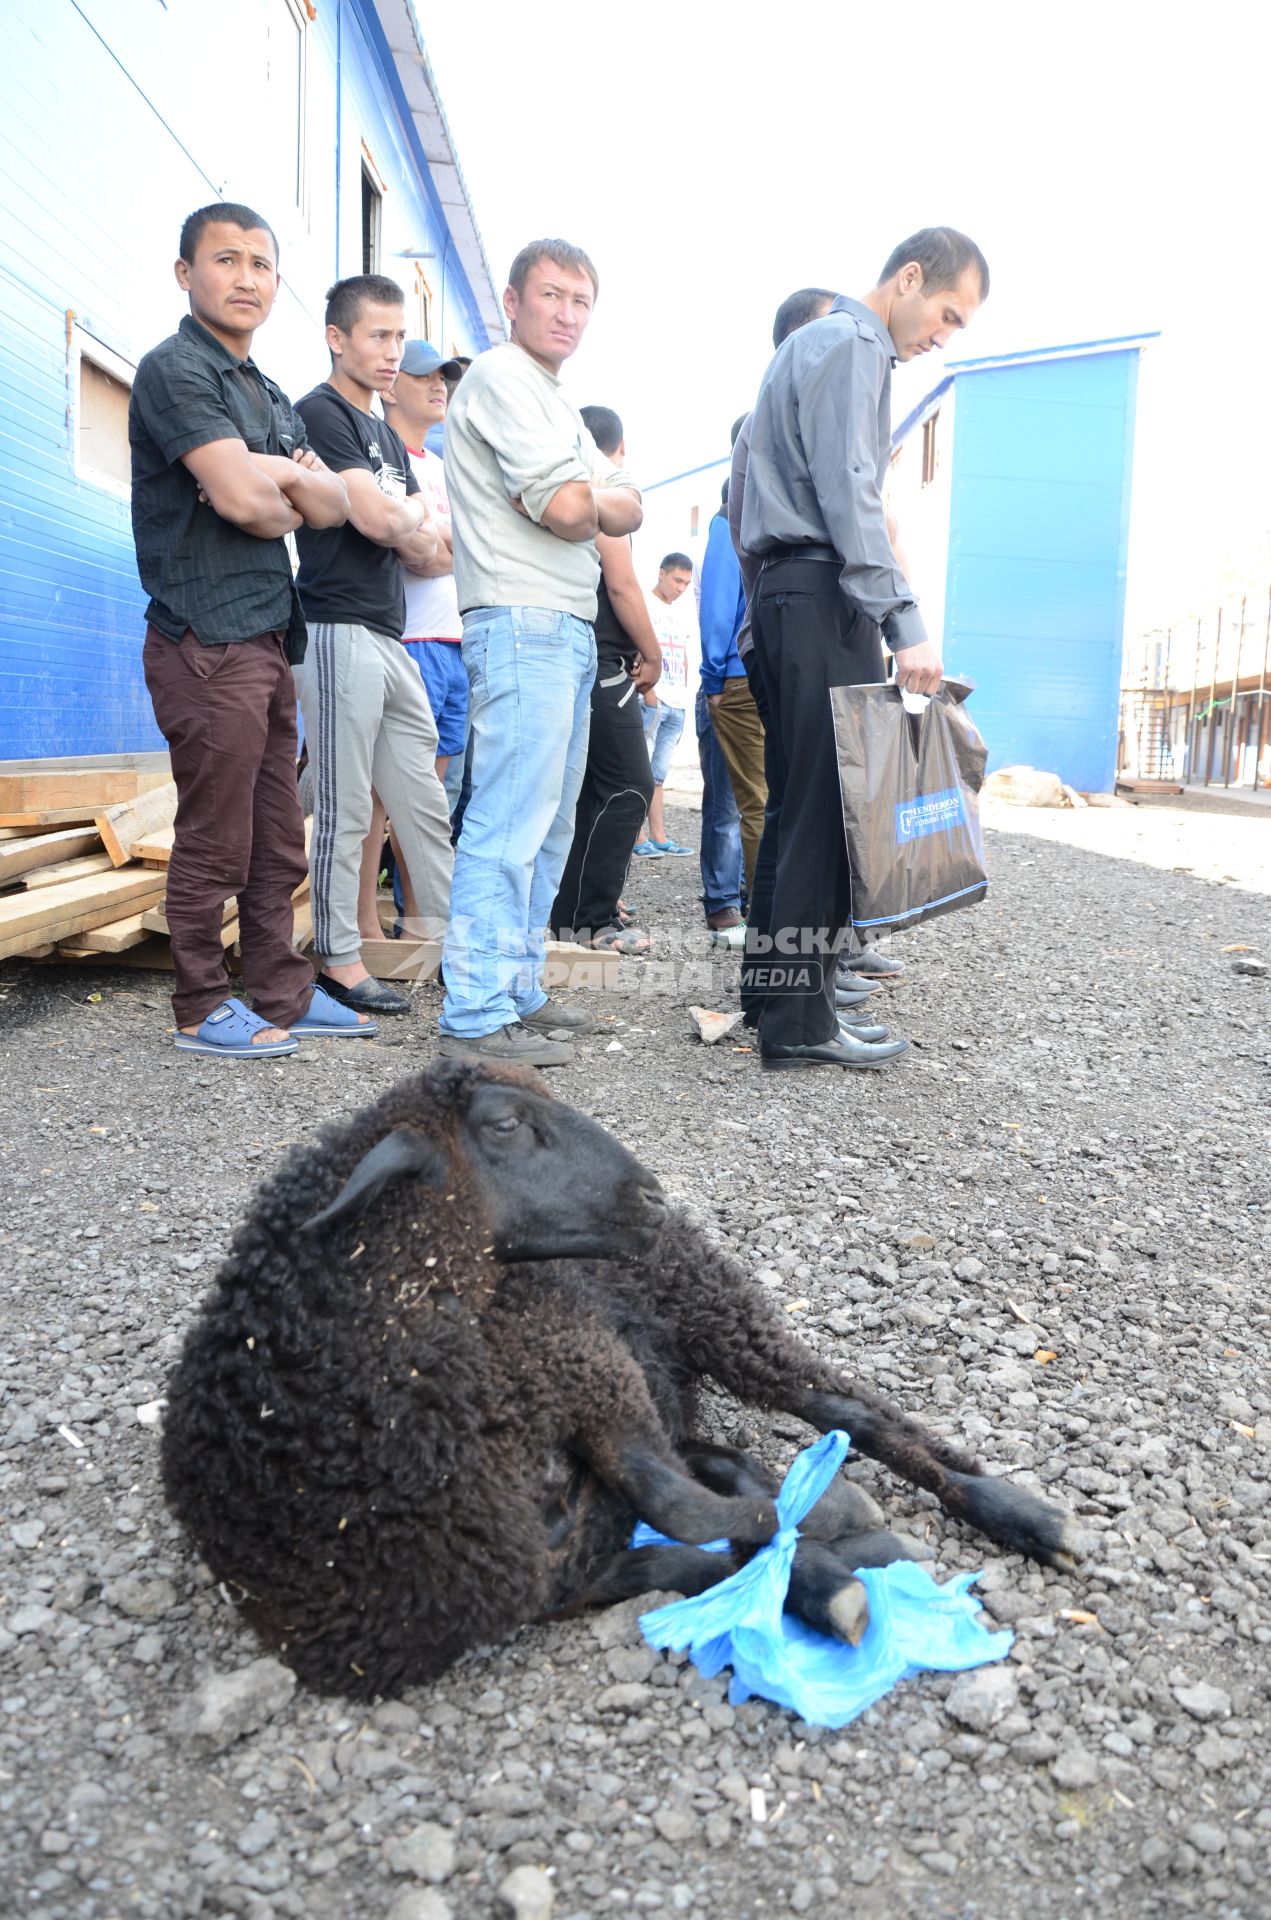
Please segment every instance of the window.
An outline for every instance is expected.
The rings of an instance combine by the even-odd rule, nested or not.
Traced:
[[[926,486],[934,482],[937,466],[937,426],[939,418],[939,410],[925,422],[923,428],[921,485]]]
[[[700,519],[700,506],[693,505],[690,511],[690,538],[696,537],[699,531]]]
[[[415,280],[418,311],[418,338],[431,341],[432,335],[433,298],[432,289],[421,266],[417,264],[415,271]]]
[[[306,0],[272,0],[268,17],[267,52],[268,110],[272,148],[279,157],[279,187],[302,214],[307,213],[306,137],[308,22],[314,15]]]
[[[128,412],[134,367],[76,327],[71,338],[75,360],[73,389],[76,399],[74,418],[74,468],[78,477],[91,484],[128,497],[131,489],[131,465],[128,432]]]
[[[386,188],[386,184],[365,141],[362,141],[361,204],[362,274],[374,274],[380,271],[381,223],[382,198]]]

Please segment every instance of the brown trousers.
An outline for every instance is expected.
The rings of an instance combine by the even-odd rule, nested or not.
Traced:
[[[243,976],[258,1014],[285,1029],[307,1009],[313,984],[313,967],[293,946],[294,922],[291,895],[308,872],[296,773],[297,739],[295,687],[280,634],[266,633],[224,646],[202,646],[189,628],[179,643],[149,626],[142,659],[157,723],[168,743],[178,800],[165,906],[177,983],[171,1001],[178,1026],[198,1024],[229,995],[229,972],[221,934],[225,901],[237,896]]]
[[[755,866],[762,831],[767,797],[767,786],[764,767],[764,728],[746,677],[727,677],[718,701],[711,707],[711,719],[728,771],[739,814],[747,896],[753,898]]]

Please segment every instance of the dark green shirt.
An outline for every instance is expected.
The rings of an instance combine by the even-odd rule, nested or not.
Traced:
[[[262,373],[251,358],[241,362],[191,316],[184,317],[176,333],[145,355],[138,366],[128,412],[132,463],[132,520],[139,575],[150,597],[146,620],[177,642],[189,628],[203,645],[231,644],[273,630],[288,634],[288,659],[303,659],[305,631],[285,539],[254,536],[219,516],[209,502],[199,502],[199,485],[180,456],[213,441],[239,437],[251,451],[289,457],[308,442],[304,425],[279,387]]]

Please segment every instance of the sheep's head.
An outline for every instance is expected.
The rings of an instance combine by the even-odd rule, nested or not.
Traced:
[[[539,1077],[524,1071],[439,1066],[396,1088],[383,1105],[395,1122],[358,1161],[335,1200],[307,1223],[307,1231],[318,1231],[364,1208],[392,1183],[410,1180],[449,1195],[457,1185],[474,1198],[491,1245],[500,1261],[577,1257],[625,1257],[650,1247],[669,1210],[658,1181],[601,1125],[551,1098]]]

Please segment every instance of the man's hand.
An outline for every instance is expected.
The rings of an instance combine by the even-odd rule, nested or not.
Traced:
[[[631,671],[631,678],[638,693],[644,696],[655,686],[661,675],[661,662],[642,655],[637,658],[635,666]]]
[[[719,706],[722,700],[722,693],[708,694],[707,699],[708,709],[713,714]]]
[[[938,689],[943,673],[943,663],[938,649],[928,640],[899,651],[894,655],[897,684],[904,690],[921,694],[932,694]]]
[[[650,691],[642,692],[641,697],[645,705],[651,708],[656,708],[659,703],[656,695]]]

